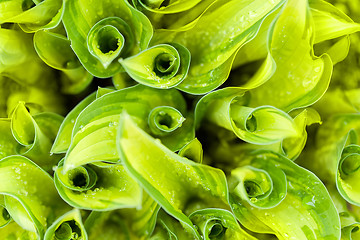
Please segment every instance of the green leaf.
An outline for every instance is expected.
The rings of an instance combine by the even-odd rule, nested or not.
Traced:
[[[77,239],[86,240],[88,239],[87,234],[83,225],[81,217],[80,212],[77,208],[73,210],[66,213],[55,221],[46,231],[44,238],[46,240],[58,240]]]
[[[104,95],[94,101],[83,110],[77,118],[72,131],[72,139],[70,147],[67,152],[64,164],[65,171],[89,163],[119,163],[119,158],[116,147],[116,133],[121,112],[125,110],[137,119],[138,122],[146,131],[151,132],[149,124],[149,120],[150,112],[157,107],[162,106],[173,108],[180,112],[186,119],[180,127],[173,131],[158,137],[170,148],[175,151],[179,149],[194,138],[194,134],[192,117],[186,114],[186,102],[180,93],[176,90],[159,90],[139,85],[136,86],[112,92]]]
[[[35,240],[40,238],[36,235],[36,233],[28,231],[20,227],[16,222],[13,221],[6,226],[7,227],[1,228],[0,229],[0,236],[2,236],[4,240],[11,240],[15,239],[28,240]]]
[[[230,205],[240,223],[250,230],[255,232],[266,233],[273,233],[280,239],[340,239],[340,220],[336,209],[325,187],[317,177],[312,173],[298,166],[288,159],[279,155],[266,151],[261,151],[247,156],[246,160],[241,162],[241,166],[253,166],[268,169],[273,172],[273,176],[274,190],[278,191],[281,188],[275,183],[276,179],[280,179],[276,172],[277,171],[283,172],[285,182],[281,182],[287,186],[286,196],[282,196],[283,200],[279,203],[278,198],[269,198],[270,201],[275,204],[272,208],[265,209],[257,207],[255,204],[251,204],[238,193],[230,189]],[[248,195],[253,192],[251,189],[255,188],[257,194],[263,187],[264,183],[256,181],[256,184],[250,184]]]
[[[47,112],[59,113],[59,114],[64,112],[64,107],[63,103],[62,98],[58,93],[53,92],[53,89],[49,86],[50,88],[46,90],[43,88],[39,88],[31,86],[27,86],[24,84],[18,83],[16,79],[0,76],[0,84],[1,104],[0,102],[1,109],[0,113],[1,117],[11,117],[12,113],[20,101],[21,102],[25,102],[26,106],[32,114],[46,111]]]
[[[144,8],[149,11],[156,13],[163,14],[169,14],[181,12],[189,10],[202,1],[200,0],[185,0],[175,1],[155,0],[135,0],[137,1],[133,1],[135,5],[139,4]]]
[[[237,221],[231,212],[221,209],[215,209],[207,208],[209,209],[204,209],[193,212],[189,217],[192,222],[197,226],[199,230],[202,235],[203,239],[208,240],[225,240],[229,239],[240,240],[254,240],[258,238],[253,237],[241,228]]]
[[[183,157],[188,158],[188,159],[198,163],[202,163],[203,157],[203,150],[202,145],[198,139],[196,138],[195,138],[192,140],[182,148],[179,150],[178,154]]]
[[[34,46],[37,53],[42,60],[47,64],[53,68],[61,70],[67,69],[76,68],[80,67],[81,65],[76,56],[70,47],[70,41],[64,36],[60,34],[47,31],[39,31],[34,34]]]
[[[27,110],[23,102],[20,102],[13,112],[11,120],[11,130],[15,139],[19,144],[16,149],[16,153],[31,158],[34,162],[40,166],[46,171],[51,171],[52,167],[60,160],[60,156],[51,156],[50,151],[53,140],[54,140],[63,118],[57,114],[51,113],[41,113],[31,116]]]
[[[271,27],[273,23],[276,19],[281,9],[278,8],[266,16],[256,36],[249,42],[239,49],[235,58],[230,77],[230,83],[240,89],[245,89],[245,90],[257,88],[266,82],[272,77],[275,72],[277,67],[274,59],[270,52],[268,41],[269,41]],[[243,69],[248,66],[253,69],[254,69],[250,76],[244,73]]]
[[[115,88],[116,89],[118,90],[133,86],[137,84],[137,82],[133,81],[130,77],[126,72],[120,72],[112,77],[112,82]]]
[[[30,160],[24,157],[14,155],[2,159],[0,162],[0,170],[1,182],[0,193],[5,195],[5,203],[6,209],[15,222],[20,225],[23,229],[33,232],[36,232],[40,239],[44,235],[47,224],[52,222],[55,216],[56,217],[68,210],[68,206],[60,199],[53,184],[53,181],[51,177],[39,167]]]
[[[0,103],[1,109],[1,117],[5,117],[10,116],[11,111],[15,108],[19,101],[23,101],[28,103],[32,103],[38,110],[45,111],[51,111],[57,113],[63,113],[64,109],[62,99],[58,92],[58,87],[54,70],[47,66],[38,56],[33,48],[32,35],[17,30],[0,28],[0,91],[1,99]]]
[[[77,208],[91,210],[109,210],[121,208],[138,207],[141,202],[142,191],[136,181],[129,176],[122,165],[118,165],[114,164],[109,166],[103,166],[87,165],[70,169],[72,170],[65,170],[63,166],[63,161],[61,161],[55,171],[54,179],[55,185],[61,197],[70,205]]]
[[[11,120],[9,119],[4,119],[0,118],[0,130],[1,134],[0,139],[0,159],[11,155],[15,155],[16,153],[16,149],[18,145],[18,143],[14,138],[11,131]]]
[[[308,106],[314,103],[324,94],[328,87],[332,70],[332,63],[330,57],[325,54],[319,57],[314,56],[313,49],[314,27],[314,22],[308,6],[307,1],[303,0],[289,0],[282,9],[279,16],[270,30],[269,43],[270,53],[274,59],[277,67],[273,76],[265,83],[257,88],[250,91],[251,99],[250,106],[255,107],[266,104],[271,105],[287,112],[293,109]]]
[[[315,104],[313,106],[319,113],[323,119],[327,119],[333,115],[359,112],[358,106],[360,106],[357,102],[357,97],[360,93],[360,89],[354,89],[346,90],[338,88],[329,89],[323,97]]]
[[[307,142],[308,134],[306,128],[311,125],[317,123],[322,124],[320,117],[317,111],[311,108],[301,109],[295,110],[290,113],[290,116],[295,116],[294,121],[298,134],[295,136],[286,138],[281,141],[268,145],[257,146],[249,144],[244,144],[241,146],[245,149],[250,150],[263,149],[270,150],[274,152],[278,153],[290,159],[295,161],[299,156],[302,152]]]
[[[329,3],[321,0],[310,0],[311,13],[313,17],[315,24],[315,37],[314,42],[317,43],[325,41],[331,39],[342,37],[340,40],[336,40],[335,43],[331,43],[328,41],[324,44],[318,44],[320,45],[324,45],[327,47],[331,45],[330,49],[321,52],[327,52],[332,60],[334,64],[343,60],[344,60],[348,53],[350,44],[349,35],[356,32],[360,30],[360,24],[355,22],[349,17],[340,10]]]
[[[63,21],[69,40],[70,38],[72,48],[87,71],[97,77],[103,78],[110,77],[121,71],[121,66],[115,59],[124,58],[136,54],[147,48],[152,34],[152,27],[148,19],[140,12],[135,9],[125,0],[100,2],[94,1],[70,0],[66,2],[66,7],[64,12]]]
[[[76,119],[82,110],[88,106],[91,102],[95,100],[97,94],[93,93],[88,96],[82,101],[77,105],[68,113],[63,122],[62,122],[55,140],[53,144],[50,152],[53,153],[65,153],[71,144],[72,130],[75,124]]]
[[[311,9],[311,13],[315,23],[315,38],[314,42],[317,43],[327,40],[336,38],[354,33],[360,30],[360,24],[355,22],[349,17],[340,10],[329,3],[325,1],[321,0],[310,0],[309,3]]]
[[[240,48],[255,37],[262,23],[266,17],[283,3],[283,1],[272,1],[259,0],[250,2],[244,1],[218,1],[207,9],[203,16],[201,16],[193,27],[185,31],[174,31],[169,33],[168,31],[156,31],[154,37],[153,44],[157,44],[167,42],[176,42],[186,47],[191,53],[192,58],[188,75],[178,87],[180,90],[194,94],[204,94],[216,88],[225,82],[229,74],[235,55]]]
[[[112,88],[106,88],[98,87],[97,91],[96,92],[96,99],[97,99],[103,96],[103,95],[116,91]]]
[[[160,106],[151,110],[148,117],[149,121],[149,127],[153,134],[160,136],[165,135],[169,133],[174,131],[180,127],[185,120],[185,119],[180,112],[176,109],[172,107],[166,106]]]
[[[278,8],[266,16],[256,36],[250,41],[242,47],[239,50],[235,58],[234,63],[232,67],[234,69],[244,64],[254,62],[258,60],[261,60],[267,57],[267,55],[271,57],[271,54],[268,54],[269,51],[267,41],[268,43],[269,33],[272,24],[279,14],[281,8]]]
[[[190,53],[186,48],[178,44],[173,43],[169,44],[160,44],[147,49],[137,55],[124,59],[120,59],[120,62],[128,74],[135,80],[140,83],[151,87],[160,88],[169,88],[177,85],[182,82],[187,75],[190,64]]]
[[[182,226],[181,222],[178,221],[174,218],[167,214],[164,210],[160,209],[159,213],[158,214],[156,227],[155,227],[153,235],[148,239],[153,240],[160,240],[167,239],[171,240],[190,239],[199,239],[199,236],[198,236],[191,232],[187,231],[187,229]]]
[[[147,239],[153,232],[156,222],[158,212],[160,207],[149,195],[144,192],[142,201],[141,208],[137,209],[134,208],[130,209],[121,209],[108,212],[97,212],[93,211],[86,220],[85,225],[90,239],[130,239]],[[107,231],[102,230],[106,227]]]
[[[155,199],[164,210],[177,219],[190,231],[194,234],[199,235],[189,219],[184,213],[188,204],[193,203],[195,199],[211,205],[214,207],[223,205],[227,197],[227,184],[222,171],[208,166],[195,163],[177,155],[143,131],[136,124],[127,113],[123,113],[121,117],[117,143],[119,153],[124,165],[131,175],[137,180],[147,193]],[[138,152],[136,149],[142,149]]]
[[[360,206],[360,190],[354,182],[357,182],[359,178],[359,174],[360,146],[356,145],[349,145],[344,148],[340,157],[338,165],[336,183],[340,194],[349,202],[355,205]]]
[[[322,124],[320,116],[318,112],[311,108],[308,108],[303,110],[294,118],[295,125],[296,123],[297,129],[302,133],[298,136],[285,139],[281,142],[281,148],[286,157],[290,159],[295,160],[301,153],[306,144],[308,135],[306,131],[306,127],[316,123]]]
[[[125,38],[120,31],[122,31],[129,36],[127,36],[127,49],[130,49],[132,44],[134,40],[129,25],[120,18],[108,18],[101,20],[94,25],[90,30],[87,37],[87,43],[89,51],[94,56],[102,63],[104,68],[107,69],[110,64],[119,56],[125,44]]]
[[[11,128],[15,139],[21,144],[27,146],[25,145],[30,145],[34,143],[35,137],[35,130],[34,121],[33,119],[26,108],[24,103],[19,103],[17,107],[15,109],[12,116],[11,121]]]
[[[217,2],[217,0],[203,0],[199,2],[191,8],[185,10],[172,13],[160,13],[156,11],[148,9],[136,0],[133,0],[133,3],[136,8],[139,9],[147,15],[151,21],[154,27],[161,32],[167,32],[169,33],[189,30],[189,29],[193,28],[196,24],[209,8]],[[198,0],[190,2],[193,4]],[[166,11],[166,7],[161,9]]]
[[[61,0],[46,0],[42,1],[24,0],[9,0],[5,1],[0,1],[0,23],[8,22],[13,23],[18,23],[22,29],[26,32],[35,32],[42,29],[48,29],[56,27],[60,22],[62,17],[65,4],[65,1]]]
[[[343,240],[347,240],[356,239],[359,235],[358,226],[360,228],[359,223],[356,219],[357,217],[355,212],[356,212],[357,207],[346,202],[338,192],[335,186],[329,185],[328,184],[327,188],[332,198],[339,213],[341,224],[341,239]]]
[[[36,51],[39,56],[45,63],[51,67],[62,71],[64,75],[62,79],[62,91],[65,93],[78,93],[85,89],[91,82],[93,77],[83,68],[77,57],[73,51],[70,46],[70,41],[64,36],[60,34],[46,31],[37,31],[34,35],[34,46]]]
[[[232,179],[229,180],[230,189],[233,195],[242,200],[244,200],[249,204],[257,208],[269,209],[274,207],[281,203],[285,197],[287,192],[286,177],[282,171],[272,164],[268,164],[253,162],[252,161],[251,166],[245,166],[231,170],[231,175]]]
[[[2,228],[9,224],[12,220],[12,219],[6,208],[4,200],[4,196],[0,196],[0,228]]]
[[[234,132],[239,138],[247,142],[255,144],[269,144],[280,141],[289,137],[296,137],[300,134],[292,118],[284,112],[272,106],[262,106],[255,108],[250,108],[246,106],[247,98],[244,94],[244,91],[238,88],[225,88],[220,90],[210,93],[203,97],[197,104],[195,112],[196,116],[196,125],[199,125],[202,120],[206,120],[217,125]]]
[[[341,239],[348,240],[354,240],[360,237],[360,233],[359,231],[360,227],[360,223],[358,222],[357,222],[342,228],[342,235]]]
[[[316,136],[316,142],[315,149],[309,150],[308,161],[312,161],[311,170],[315,172],[320,178],[325,180],[329,183],[336,184],[337,189],[343,198],[350,203],[359,206],[360,202],[359,189],[353,183],[359,176],[359,172],[357,166],[359,150],[359,118],[358,114],[338,114],[328,119],[319,129]],[[303,162],[307,167],[308,163]]]
[[[52,69],[48,68],[37,55],[33,48],[32,35],[23,32],[18,30],[0,28],[0,35],[0,71],[3,75],[13,79],[22,85],[28,86],[29,85],[37,85],[37,87],[44,87],[44,83],[47,87],[47,91],[51,90],[52,92],[56,84],[55,82],[49,82],[47,78],[53,78],[55,77]]]

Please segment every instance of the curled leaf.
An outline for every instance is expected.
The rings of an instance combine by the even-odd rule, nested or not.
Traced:
[[[294,159],[298,157],[303,149],[307,140],[307,136],[306,127],[316,123],[322,124],[321,119],[319,114],[313,109],[305,109],[299,114],[294,118],[295,123],[301,131],[302,131],[301,136],[293,138],[285,139],[282,143],[282,148],[284,152],[289,159]]]
[[[26,108],[23,102],[20,102],[15,109],[12,115],[11,122],[11,129],[14,139],[19,143],[16,147],[16,153],[30,158],[45,170],[50,171],[55,164],[60,160],[59,156],[51,156],[49,152],[51,147],[52,141],[54,140],[60,125],[63,119],[61,116],[53,113],[42,113],[31,115]]]
[[[340,220],[336,209],[325,187],[317,177],[312,173],[302,168],[295,164],[290,160],[274,153],[263,151],[256,153],[246,161],[240,163],[243,165],[249,164],[250,166],[273,169],[272,170],[275,184],[278,179],[285,190],[286,195],[278,195],[283,200],[279,203],[278,198],[273,198],[269,197],[270,202],[274,203],[273,207],[263,209],[247,202],[246,198],[242,200],[236,192],[230,191],[230,205],[236,216],[241,223],[251,231],[263,233],[273,233],[280,239],[289,239],[293,238],[298,239],[306,238],[333,239],[339,239],[340,235]],[[248,195],[254,193],[258,195],[261,200],[261,192],[269,188],[265,183],[257,181],[252,181],[247,185],[249,190]],[[280,185],[274,185],[274,190],[277,191],[281,189]],[[280,175],[277,174],[276,171],[284,172]],[[284,176],[281,181],[281,175]]]
[[[183,81],[187,75],[190,64],[190,52],[184,47],[179,44],[171,43],[173,44],[160,44],[147,49],[139,54],[120,61],[125,70],[133,79],[142,84],[157,88],[169,88],[177,85]]]
[[[0,161],[0,175],[3,180],[0,189],[0,193],[4,194],[6,210],[16,223],[20,225],[24,229],[36,233],[40,239],[44,234],[48,224],[55,220],[54,217],[59,216],[69,209],[59,197],[53,184],[53,181],[51,177],[39,167],[30,160],[24,157],[14,155],[5,158]]]
[[[56,220],[46,231],[44,238],[46,240],[62,240],[73,239],[86,240],[88,239],[87,234],[83,225],[81,217],[80,212],[77,208],[73,210],[68,212]]]
[[[128,24],[120,18],[116,17],[112,17],[101,20],[94,25],[90,30],[87,37],[87,42],[88,48],[90,53],[100,61],[103,65],[106,70],[113,60],[119,56],[123,48],[127,49],[129,51],[132,47],[134,41],[134,37]],[[121,32],[127,35],[126,42],[126,47],[125,44],[125,38]]]
[[[66,6],[63,18],[64,25],[73,50],[87,71],[97,77],[104,78],[113,76],[123,70],[121,66],[116,59],[123,58],[133,55],[147,48],[152,34],[152,27],[148,19],[140,12],[132,7],[127,0],[94,2],[90,1],[79,1],[71,0],[66,2]]]
[[[160,106],[151,110],[148,117],[150,130],[156,135],[165,135],[170,132],[172,132],[181,126],[185,119],[180,112],[176,109],[172,107],[164,106]]]
[[[165,42],[173,42],[178,43],[186,47],[191,53],[192,57],[189,72],[187,76],[182,83],[177,86],[180,90],[194,94],[204,94],[216,88],[225,82],[229,74],[235,56],[238,50],[248,42],[254,38],[266,16],[279,7],[284,1],[270,1],[258,0],[250,3],[246,1],[221,1],[211,5],[198,20],[193,27],[184,31],[177,32],[159,31],[155,32],[153,43],[157,44]]]
[[[341,239],[348,240],[354,240],[360,237],[360,231],[359,233],[360,227],[360,223],[358,222],[352,224],[342,228],[342,235]]]
[[[357,166],[359,150],[359,141],[358,135],[359,131],[358,114],[339,114],[331,117],[319,128],[316,138],[316,148],[308,150],[307,161],[303,158],[304,165],[308,167],[310,160],[312,163],[309,167],[313,171],[322,179],[327,179],[328,184],[335,184],[339,192],[344,199],[350,203],[358,206],[360,203],[359,189],[353,183],[353,181],[357,181],[359,172]]]
[[[357,184],[354,184],[354,182],[357,182],[359,178],[360,150],[360,146],[356,145],[349,145],[344,148],[342,152],[341,157],[339,160],[337,174],[336,183],[340,194],[349,202],[355,205],[360,205],[360,189],[357,188]]]
[[[131,207],[137,207],[141,202],[141,190],[136,181],[129,176],[122,165],[103,166],[87,165],[71,169],[72,170],[65,171],[63,167],[63,161],[61,161],[56,169],[54,177],[55,185],[61,197],[71,206],[83,209],[94,210],[108,210]]]
[[[2,228],[4,227],[12,221],[12,219],[6,208],[4,200],[4,198],[2,195],[0,198],[1,199],[0,202],[0,228]]]
[[[203,239],[208,240],[218,240],[222,239],[227,240],[227,239],[242,240],[254,240],[258,238],[253,237],[241,228],[238,223],[233,214],[226,210],[220,209],[215,209],[207,208],[209,209],[204,209],[193,212],[189,217],[192,222],[198,227]]]
[[[271,164],[266,165],[261,163],[256,167],[252,167],[258,164],[253,164],[250,166],[246,166],[239,168],[234,169],[231,173],[233,180],[232,184],[236,187],[232,190],[233,196],[237,196],[246,201],[251,205],[258,208],[272,208],[278,205],[285,198],[287,189],[286,182],[286,176],[282,171]]]
[[[300,135],[292,118],[284,112],[272,106],[262,106],[255,108],[250,108],[246,106],[247,100],[243,90],[236,88],[226,88],[208,94],[201,99],[197,104],[195,112],[196,112],[196,120],[197,126],[202,120],[206,120],[234,132],[239,138],[247,142],[255,144],[268,144],[280,141],[289,137],[294,137]]]

